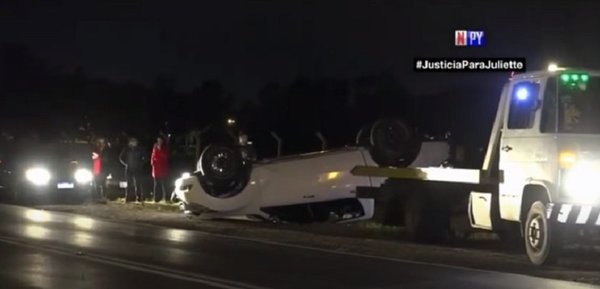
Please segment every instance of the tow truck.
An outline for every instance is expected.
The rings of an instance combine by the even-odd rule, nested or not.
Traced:
[[[503,87],[482,165],[480,169],[445,167],[429,167],[415,168],[390,165],[382,166],[357,166],[352,169],[352,175],[387,178],[383,189],[402,195],[404,202],[403,220],[410,235],[416,239],[439,239],[448,233],[452,208],[458,206],[467,214],[470,227],[480,230],[494,231],[502,238],[513,238],[523,241],[530,261],[537,265],[550,264],[557,260],[565,244],[574,241],[590,241],[597,236],[600,225],[600,187],[595,183],[600,177],[600,72],[586,69],[566,68],[550,65],[547,70],[531,72],[514,75]],[[394,127],[389,125],[388,130],[393,131]]]

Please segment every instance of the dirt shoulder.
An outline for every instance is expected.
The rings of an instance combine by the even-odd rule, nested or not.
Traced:
[[[118,222],[136,222],[174,228],[203,231],[218,234],[327,249],[339,251],[421,262],[430,262],[449,265],[523,274],[542,277],[595,284],[600,284],[600,265],[597,261],[600,257],[600,253],[590,248],[569,251],[566,258],[561,259],[557,266],[539,268],[530,264],[519,246],[507,246],[491,237],[481,236],[442,245],[432,245],[416,244],[404,241],[402,229],[395,227],[384,227],[372,222],[345,224],[276,224],[239,221],[210,221],[185,217],[174,205],[147,204],[143,206],[139,204],[124,204],[116,202],[106,204],[62,205],[40,206],[41,209],[81,214]]]

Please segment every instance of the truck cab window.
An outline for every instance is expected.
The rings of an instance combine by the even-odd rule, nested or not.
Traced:
[[[558,108],[559,114],[559,125],[558,129],[560,133],[587,134],[600,134],[600,77],[580,76],[573,82],[573,74],[569,74],[571,79],[563,81],[562,75],[559,88]]]
[[[507,124],[509,129],[527,129],[533,127],[536,105],[537,107],[538,96],[540,85],[538,82],[525,81],[514,84],[511,95],[508,120]]]

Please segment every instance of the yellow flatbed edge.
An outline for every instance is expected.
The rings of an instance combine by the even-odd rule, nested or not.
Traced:
[[[365,166],[356,166],[351,171],[352,175],[359,176],[390,178],[416,180],[446,182],[476,184],[489,184],[498,182],[497,178],[491,178],[487,171],[472,169],[448,168],[435,167],[423,168],[405,168],[387,167]]]

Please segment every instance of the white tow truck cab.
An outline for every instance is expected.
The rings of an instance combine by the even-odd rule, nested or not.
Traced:
[[[556,260],[562,245],[575,236],[591,236],[600,226],[600,188],[596,183],[600,177],[600,72],[584,69],[557,68],[554,64],[547,70],[516,75],[503,87],[482,170],[447,168],[385,168],[359,165],[352,170],[355,175],[395,179],[398,189],[404,182],[436,184],[427,190],[415,191],[414,195],[427,194],[427,200],[445,197],[448,188],[461,188],[464,197],[468,194],[468,215],[472,228],[497,231],[501,237],[510,236],[513,228],[518,233],[511,235],[523,238],[529,259],[535,264],[541,265]],[[412,231],[426,234],[436,230],[444,230],[447,214],[431,214],[444,207],[439,205],[433,209],[420,209],[431,204],[409,201],[410,211],[406,222]]]

